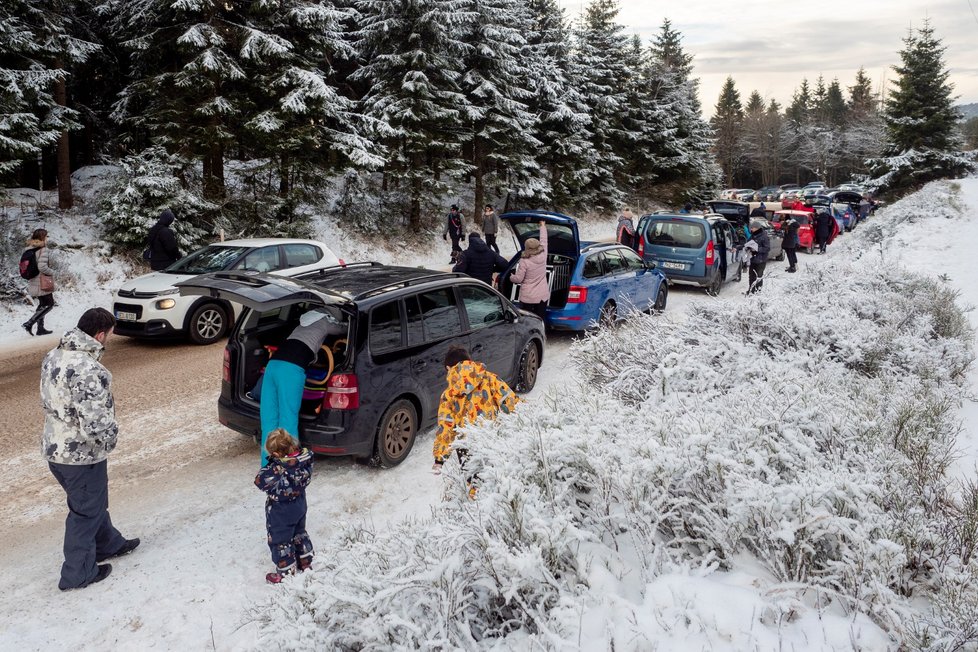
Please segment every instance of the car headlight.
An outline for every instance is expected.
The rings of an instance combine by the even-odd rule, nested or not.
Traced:
[[[155,305],[157,309],[161,310],[165,310],[173,308],[176,304],[175,300],[171,298],[156,301]]]
[[[174,295],[179,294],[180,291],[179,288],[170,288],[165,290],[164,290],[157,293],[157,296],[161,296]]]

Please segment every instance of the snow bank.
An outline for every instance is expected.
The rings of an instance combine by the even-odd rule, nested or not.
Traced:
[[[767,649],[786,644],[809,649],[882,648],[900,645],[947,647],[978,641],[978,565],[972,553],[978,540],[978,492],[950,487],[945,475],[958,431],[954,411],[971,358],[971,329],[946,284],[901,271],[885,272],[871,260],[812,266],[800,285],[773,287],[746,303],[710,302],[694,306],[684,324],[640,315],[621,328],[587,337],[573,352],[584,382],[522,407],[515,415],[468,429],[472,468],[482,479],[477,501],[467,501],[458,468],[450,470],[445,502],[428,518],[396,525],[389,532],[351,527],[317,558],[317,571],[288,582],[269,602],[256,607],[263,642],[291,649],[563,648],[640,650],[655,647]]]

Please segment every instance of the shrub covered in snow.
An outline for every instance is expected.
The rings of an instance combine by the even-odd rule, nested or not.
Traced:
[[[477,501],[467,501],[457,468],[445,501],[430,518],[378,532],[352,526],[317,559],[320,570],[288,583],[257,611],[264,638],[289,648],[378,649],[510,649],[514,646],[638,649],[694,641],[694,646],[774,647],[778,641],[809,647],[880,647],[897,643],[935,649],[978,643],[978,559],[978,499],[972,487],[959,494],[944,475],[958,433],[953,410],[962,393],[961,378],[972,361],[971,332],[945,285],[901,271],[883,272],[869,262],[819,267],[807,281],[810,293],[772,287],[746,304],[717,302],[695,307],[684,324],[639,314],[621,328],[589,336],[574,351],[585,380],[494,423],[474,425],[466,431],[472,466],[482,479]]]
[[[911,149],[894,156],[868,160],[872,178],[865,182],[865,186],[878,192],[905,192],[933,180],[949,178],[959,178],[978,171],[978,156],[973,152],[953,152],[929,149]]]

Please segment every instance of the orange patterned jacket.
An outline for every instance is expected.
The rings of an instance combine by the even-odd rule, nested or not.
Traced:
[[[480,417],[494,419],[500,411],[507,414],[512,412],[519,399],[507,384],[485,368],[483,364],[472,361],[463,361],[449,369],[447,375],[448,387],[441,396],[438,414],[438,429],[434,442],[433,451],[436,462],[442,462],[450,455],[457,428],[473,422]]]

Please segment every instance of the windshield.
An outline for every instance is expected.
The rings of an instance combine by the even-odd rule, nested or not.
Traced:
[[[225,270],[239,258],[249,248],[218,245],[210,245],[179,260],[165,270],[167,273],[188,274],[194,275]]]
[[[648,242],[653,245],[687,248],[698,248],[702,246],[705,240],[705,230],[702,225],[695,223],[676,220],[678,221],[655,221],[650,224],[647,235]]]

